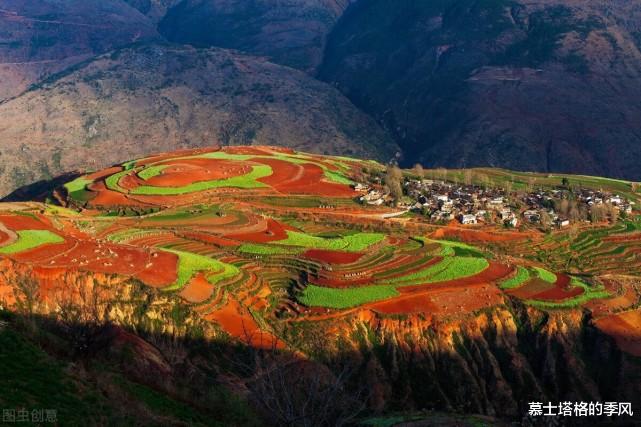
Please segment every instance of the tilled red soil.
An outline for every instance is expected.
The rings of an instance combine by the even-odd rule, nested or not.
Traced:
[[[302,256],[309,259],[319,261],[330,264],[338,265],[342,265],[354,263],[363,257],[363,253],[337,251],[313,249],[309,249]]]
[[[144,185],[159,187],[183,187],[198,182],[227,179],[232,177],[245,175],[251,172],[251,165],[244,163],[223,160],[198,158],[193,159],[169,160],[161,164],[170,166],[163,170],[161,174],[147,180]]]
[[[423,291],[427,288],[434,289],[460,288],[481,283],[495,283],[512,273],[514,267],[490,261],[488,268],[476,275],[464,278],[442,282],[420,285],[399,287],[398,290],[403,294],[410,294]]]
[[[250,313],[233,298],[229,298],[227,304],[222,308],[206,315],[204,318],[209,321],[215,321],[228,333],[233,337],[237,338],[242,341],[257,348],[263,348],[268,349],[275,348],[284,348],[284,343],[268,332],[262,331]]]
[[[287,239],[287,235],[286,228],[279,222],[271,218],[266,221],[266,230],[250,233],[228,234],[224,237],[231,239],[254,243],[267,243]]]
[[[209,283],[203,273],[199,273],[189,281],[189,282],[181,291],[179,295],[187,301],[191,303],[201,303],[210,298],[214,290],[213,286]]]
[[[0,230],[0,246],[9,240],[9,235]]]
[[[509,290],[506,293],[521,299],[530,299],[546,301],[560,301],[581,295],[584,291],[581,287],[571,287],[571,278],[564,274],[557,274],[557,279],[555,283],[549,283],[538,278],[532,279],[523,285],[515,289]]]

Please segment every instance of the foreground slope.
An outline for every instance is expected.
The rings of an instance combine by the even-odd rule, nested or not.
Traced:
[[[17,187],[70,170],[89,168],[95,169],[150,153],[213,144],[266,144],[288,146],[312,152],[353,155],[386,160],[395,154],[395,146],[373,120],[359,111],[340,93],[326,84],[314,80],[301,72],[272,64],[263,60],[220,49],[201,50],[189,47],[157,45],[145,45],[116,51],[82,64],[12,100],[0,105],[0,136],[2,147],[0,194],[6,194]]]
[[[641,109],[639,105],[641,61],[639,30],[641,11],[637,2],[566,1],[562,0],[509,1],[481,1],[453,0],[429,2],[375,0],[354,3],[332,33],[319,74],[322,79],[335,84],[358,106],[384,124],[404,150],[408,164],[419,160],[430,166],[466,167],[489,166],[526,170],[581,173],[639,179]]]
[[[356,183],[377,187],[385,168],[374,162],[306,154],[282,148],[258,147],[216,147],[159,154],[81,176],[54,193],[67,208],[31,203],[3,204],[0,213],[0,260],[3,269],[0,290],[3,306],[13,308],[22,300],[20,276],[27,273],[39,281],[37,312],[55,317],[57,308],[75,300],[77,289],[99,289],[96,322],[109,321],[144,333],[194,336],[217,345],[233,342],[267,350],[291,350],[295,358],[313,357],[315,362],[338,368],[349,361],[359,367],[358,381],[374,391],[366,403],[372,411],[426,407],[519,418],[529,401],[569,399],[638,401],[638,382],[623,379],[639,376],[638,361],[641,351],[638,280],[641,270],[637,255],[641,250],[638,221],[631,219],[612,227],[584,227],[579,234],[566,230],[547,234],[533,230],[523,233],[491,227],[432,226],[398,208],[357,204]],[[578,254],[591,261],[582,266],[567,262]]]

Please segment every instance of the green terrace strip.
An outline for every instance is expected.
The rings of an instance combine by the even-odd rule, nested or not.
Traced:
[[[500,287],[503,289],[511,289],[519,287],[530,279],[530,274],[529,270],[522,266],[518,266],[517,271],[515,276],[509,279],[505,280],[500,283]]]
[[[302,253],[306,248],[284,247],[271,245],[255,244],[248,243],[242,245],[238,248],[239,252],[246,254],[253,255],[296,255]]]
[[[324,174],[328,181],[331,182],[339,184],[350,185],[354,185],[355,183],[351,180],[340,173],[326,170]]]
[[[314,249],[331,250],[339,250],[351,252],[360,252],[384,240],[385,235],[380,233],[358,233],[336,238],[326,238],[293,231],[287,231],[288,238],[280,241],[273,242],[274,244],[292,246],[296,246]]]
[[[191,279],[197,272],[204,272],[208,282],[214,285],[224,280],[240,274],[240,270],[236,266],[219,261],[205,256],[164,248],[163,251],[169,252],[178,256],[178,264],[177,281],[173,284],[163,289],[166,291],[174,291],[182,289]]]
[[[130,173],[127,169],[122,171],[115,174],[111,175],[105,179],[105,185],[109,190],[116,191],[121,193],[125,193],[128,191],[121,187],[120,188],[119,182],[121,178]]]
[[[145,237],[154,235],[159,233],[168,232],[168,231],[161,229],[145,229],[132,228],[128,229],[122,230],[108,236],[107,239],[116,243],[122,243],[133,240],[138,239]]]
[[[321,287],[313,285],[308,285],[298,299],[303,304],[310,307],[322,307],[338,309],[343,309],[355,307],[366,303],[378,301],[395,297],[399,295],[398,291],[392,286],[386,285],[361,287],[357,288],[346,288],[340,289]]]
[[[64,243],[64,239],[58,235],[48,230],[22,230],[16,232],[18,236],[17,241],[4,247],[0,247],[0,253],[5,254],[13,254],[26,251],[32,249],[48,244]]]
[[[534,267],[535,272],[536,272],[538,277],[544,281],[550,283],[555,283],[557,280],[557,275],[545,269],[538,267]]]
[[[208,181],[197,182],[181,187],[163,187],[141,186],[132,190],[130,194],[139,195],[175,195],[191,193],[209,190],[217,188],[239,188],[244,189],[263,188],[268,186],[256,180],[272,175],[272,171],[271,167],[264,165],[258,165],[253,167],[251,172],[245,175],[232,177],[224,179]]]
[[[421,242],[425,245],[432,243],[440,244],[442,248],[440,255],[444,256],[479,257],[485,257],[482,251],[477,248],[457,241],[441,240],[435,240],[423,237],[414,237],[414,239]]]
[[[594,299],[602,299],[611,297],[611,294],[607,291],[603,285],[595,286],[591,286],[576,277],[572,277],[571,285],[580,287],[584,289],[584,293],[575,297],[565,300],[557,302],[550,301],[530,300],[524,301],[528,304],[541,309],[571,309],[576,308]]]
[[[406,286],[435,283],[460,279],[477,275],[489,267],[489,263],[485,258],[471,257],[445,257],[442,261],[423,270],[396,279],[386,284],[400,286]]]
[[[140,178],[146,181],[152,178],[160,175],[163,171],[165,169],[169,167],[169,165],[156,165],[158,166],[154,166],[148,167],[144,169],[137,174],[139,178]]]
[[[65,184],[64,186],[68,193],[71,198],[78,201],[86,201],[88,193],[86,189],[87,185],[88,185],[94,182],[83,177],[80,177],[70,182]]]

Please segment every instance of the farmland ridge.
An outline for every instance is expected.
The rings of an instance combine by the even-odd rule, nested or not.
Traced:
[[[131,382],[165,396],[180,396],[191,416],[171,405],[163,413],[176,423],[194,417],[238,417],[227,400],[215,414],[205,402],[222,392],[248,397],[257,418],[275,416],[260,398],[267,388],[285,387],[288,398],[306,398],[310,381],[339,381],[346,366],[351,367],[350,378],[333,397],[332,410],[291,415],[332,417],[331,426],[348,414],[373,415],[431,409],[464,414],[463,426],[480,416],[494,424],[522,420],[531,401],[626,401],[639,406],[639,359],[641,355],[639,290],[641,214],[636,210],[614,223],[544,231],[533,226],[516,231],[493,225],[463,226],[456,223],[428,223],[424,215],[389,204],[362,203],[364,195],[382,191],[387,167],[375,162],[305,153],[273,146],[214,146],[155,154],[75,177],[50,195],[57,203],[0,203],[0,312],[11,331],[20,331],[20,321],[5,311],[49,319],[38,324],[55,335],[70,328],[81,332],[57,337],[65,343],[61,356],[107,364],[125,379],[92,379],[91,362],[84,380],[107,395]],[[545,186],[558,191],[560,183],[582,180],[589,191],[619,191],[638,201],[637,183],[566,175],[552,181],[547,175],[514,174],[513,185],[524,186],[533,175]],[[269,363],[271,373],[289,372],[277,385],[228,363],[230,355],[238,362],[249,354],[256,363]],[[73,329],[67,316],[72,312],[92,327]],[[211,396],[197,397],[204,384],[219,390]],[[512,172],[493,170],[493,186]],[[405,183],[419,183],[414,171],[404,171]],[[492,190],[486,185],[470,187],[479,195]],[[134,354],[134,369],[119,363]],[[107,360],[100,349],[107,349],[114,356]]]

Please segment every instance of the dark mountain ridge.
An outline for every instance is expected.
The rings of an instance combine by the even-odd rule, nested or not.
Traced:
[[[641,158],[641,82],[641,57],[640,46],[641,7],[631,2],[504,1],[445,0],[433,2],[404,0],[392,3],[380,0],[353,3],[330,36],[318,77],[337,86],[358,106],[375,117],[394,137],[404,151],[406,164],[419,161],[429,166],[498,166],[522,170],[565,171],[641,179],[641,172],[637,166]]]

